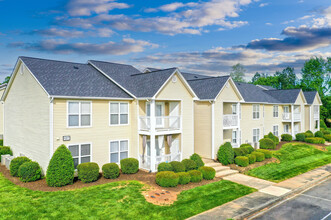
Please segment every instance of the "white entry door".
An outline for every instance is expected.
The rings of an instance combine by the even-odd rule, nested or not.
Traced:
[[[179,128],[179,125],[180,121],[178,115],[179,117],[179,102],[169,102],[169,127],[172,128]]]

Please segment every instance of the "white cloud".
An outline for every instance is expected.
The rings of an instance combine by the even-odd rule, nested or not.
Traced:
[[[272,26],[273,24],[268,22],[264,24],[267,24],[265,25]]]
[[[260,7],[264,7],[269,5],[269,3],[262,3],[258,6]]]

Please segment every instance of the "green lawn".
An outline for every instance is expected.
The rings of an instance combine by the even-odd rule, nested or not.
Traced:
[[[178,200],[172,206],[158,206],[148,203],[141,193],[143,185],[136,181],[128,181],[116,182],[69,191],[48,192],[34,191],[17,186],[8,180],[0,173],[0,219],[37,219],[41,218],[46,219],[153,219],[184,219],[223,204],[257,190],[225,180],[212,183],[189,190],[183,192],[178,196]]]
[[[247,172],[247,174],[259,178],[276,182],[279,182],[306,172],[315,168],[331,163],[331,147],[327,147],[328,152],[324,152],[317,149],[309,145],[305,144],[289,144],[291,143],[285,145],[279,150],[273,153],[273,156],[280,160],[280,164],[274,163],[269,164],[259,167],[255,168]]]

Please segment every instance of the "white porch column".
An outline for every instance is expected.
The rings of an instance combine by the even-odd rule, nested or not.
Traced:
[[[240,106],[240,102],[238,102],[237,105],[238,122],[237,137],[238,137],[237,140],[239,147],[241,144],[241,122],[240,124],[241,120],[241,114],[240,110],[241,110]]]
[[[317,128],[319,132],[320,128],[320,105],[318,105],[318,128]],[[314,119],[314,116],[313,117]]]
[[[301,121],[300,119],[301,128],[301,132],[305,132],[304,128],[305,130],[305,112],[304,105],[301,105],[300,108],[300,113]]]
[[[312,118],[314,117],[312,113],[312,105],[310,105],[309,108],[309,130],[312,131]]]
[[[153,98],[150,103],[150,137],[150,141],[151,159],[151,168],[150,168],[152,172],[155,172],[156,170],[156,165],[155,167],[156,161],[156,157],[155,140],[155,128],[156,124],[155,111],[155,101]]]
[[[291,133],[293,137],[295,137],[294,128],[294,106],[292,103],[291,108]]]

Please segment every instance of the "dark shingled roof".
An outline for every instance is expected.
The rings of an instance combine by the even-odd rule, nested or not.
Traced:
[[[266,103],[279,103],[279,101],[273,97],[265,93],[264,91],[268,91],[257,86],[252,84],[239,82],[235,82],[236,85],[239,91],[243,97],[246,103],[247,102]]]
[[[223,87],[226,82],[229,78],[229,76],[224,76],[220,77],[211,77],[207,78],[195,79],[187,80],[189,84],[197,96],[201,99],[215,99],[218,94]]]
[[[304,95],[306,99],[307,103],[308,104],[312,104],[314,100],[316,95],[317,95],[317,91],[306,91],[308,92],[304,92]]]
[[[279,101],[279,103],[295,103],[296,100],[299,94],[301,89],[291,89],[287,90],[265,90],[264,92],[273,97]]]
[[[73,96],[88,97],[133,98],[119,87],[90,65],[86,64],[49,60],[27,57],[19,57],[29,69],[48,93],[52,96]]]
[[[261,85],[256,85],[263,88],[266,90],[273,90],[276,89],[271,86]]]

